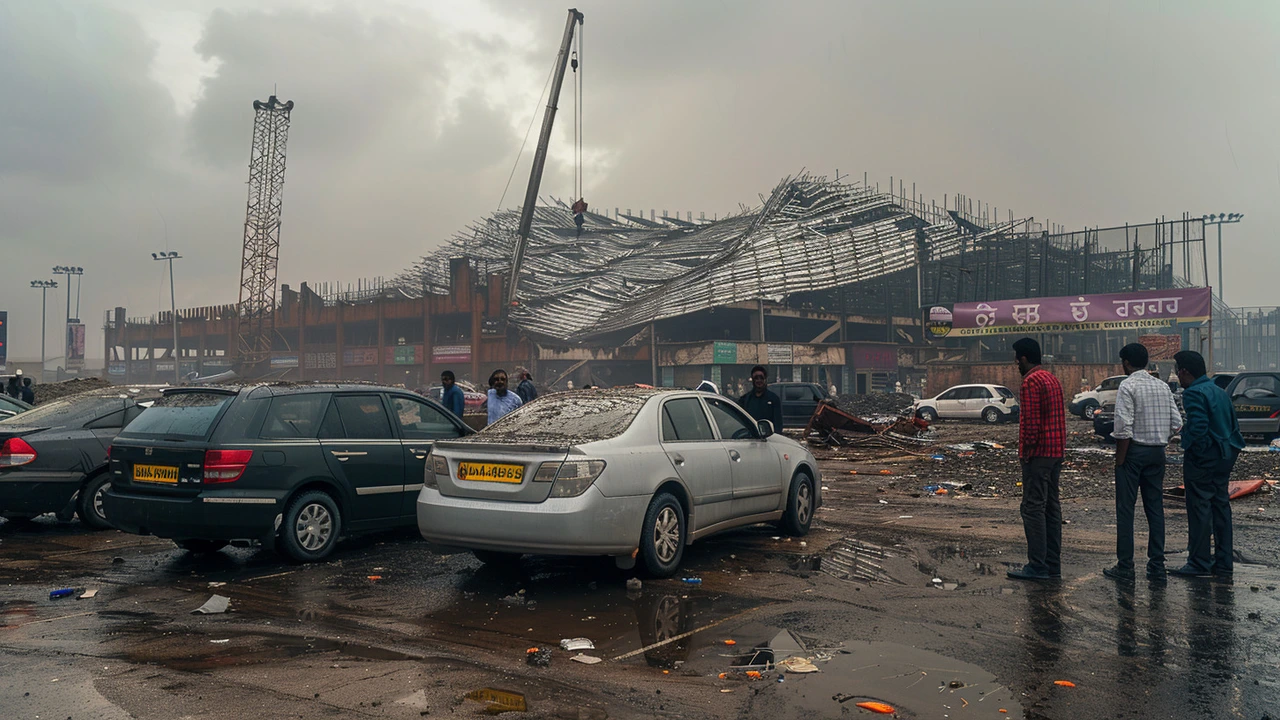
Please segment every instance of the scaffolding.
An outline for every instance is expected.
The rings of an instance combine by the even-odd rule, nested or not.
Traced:
[[[1214,370],[1228,371],[1245,370],[1257,371],[1276,370],[1280,359],[1280,307],[1257,307],[1223,308],[1215,307],[1213,319],[1214,325],[1214,351],[1213,360]]]

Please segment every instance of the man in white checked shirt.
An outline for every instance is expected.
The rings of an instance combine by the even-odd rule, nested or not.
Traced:
[[[1104,570],[1104,576],[1117,580],[1134,580],[1134,524],[1136,500],[1140,491],[1149,528],[1147,574],[1149,580],[1165,579],[1164,540],[1165,532],[1162,493],[1165,468],[1165,451],[1170,439],[1182,428],[1182,418],[1168,385],[1147,372],[1148,351],[1142,344],[1133,343],[1123,347],[1119,352],[1126,379],[1118,386],[1113,437],[1117,440],[1116,465],[1117,565]]]

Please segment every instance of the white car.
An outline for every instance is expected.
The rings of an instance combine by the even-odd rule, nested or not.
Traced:
[[[1125,379],[1126,375],[1117,375],[1106,379],[1094,389],[1078,393],[1073,397],[1069,405],[1070,412],[1085,419],[1092,419],[1094,414],[1102,405],[1115,402],[1120,383]]]
[[[1020,405],[1013,392],[1002,386],[986,384],[956,385],[933,398],[918,400],[914,406],[914,415],[928,421],[935,421],[939,419],[980,419],[992,424],[1007,420],[1017,420]]]

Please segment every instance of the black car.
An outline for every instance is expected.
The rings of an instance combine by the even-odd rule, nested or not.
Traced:
[[[829,399],[827,391],[818,383],[796,382],[777,382],[769,385],[768,389],[777,394],[782,403],[783,426],[793,428],[803,428],[807,426],[819,404]]]
[[[103,513],[102,492],[109,479],[107,472],[107,449],[118,432],[160,396],[157,389],[112,387],[81,393],[50,402],[0,422],[0,515],[15,519],[27,519],[53,511],[60,519],[68,520],[76,513],[88,527],[102,530],[110,527]]]
[[[474,432],[436,402],[406,390],[362,384],[277,384],[239,387],[193,387],[168,389],[157,403],[115,439],[111,451],[111,485],[103,499],[112,524],[123,531],[172,539],[181,547],[194,552],[215,552],[233,541],[259,542],[297,561],[316,561],[328,556],[341,536],[416,524],[416,497],[423,484],[424,462],[435,440],[460,437]]]
[[[1260,435],[1269,440],[1280,435],[1280,372],[1241,372],[1236,374],[1224,388],[1232,400],[1242,434]]]

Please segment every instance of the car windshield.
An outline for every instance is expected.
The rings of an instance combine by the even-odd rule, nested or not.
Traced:
[[[653,394],[620,390],[616,391],[578,391],[546,396],[519,408],[478,433],[460,441],[482,443],[505,442],[523,442],[541,444],[580,444],[613,438],[625,431],[631,425],[641,408]]]
[[[208,436],[215,419],[224,406],[231,402],[234,396],[220,393],[196,392],[180,392],[165,395],[126,427],[121,436],[180,438],[187,439],[203,439]]]

